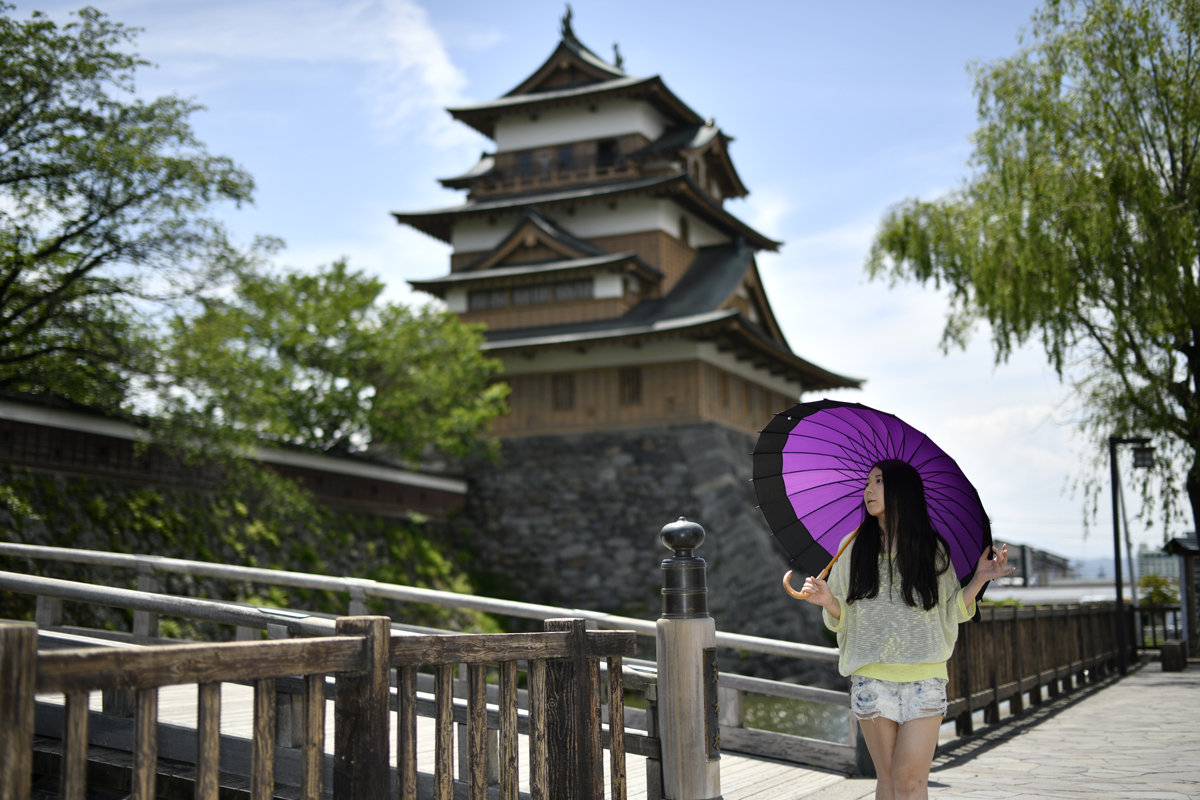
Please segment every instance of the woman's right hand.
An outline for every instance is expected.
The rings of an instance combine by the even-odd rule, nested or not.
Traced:
[[[802,592],[807,594],[806,601],[826,608],[834,599],[827,582],[816,576],[809,576],[805,581]]]

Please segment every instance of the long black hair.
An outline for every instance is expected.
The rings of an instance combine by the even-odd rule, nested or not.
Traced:
[[[889,459],[877,462],[872,468],[878,467],[882,472],[884,492],[884,513],[895,538],[896,553],[894,559],[888,559],[889,595],[894,585],[893,571],[898,569],[900,576],[900,595],[909,607],[917,607],[917,596],[925,611],[934,608],[939,602],[938,577],[950,567],[949,548],[934,529],[928,513],[923,482],[916,469],[905,461]],[[882,531],[878,520],[868,513],[864,501],[861,521],[851,554],[850,575],[847,602],[876,597],[880,590],[879,558],[882,550]]]

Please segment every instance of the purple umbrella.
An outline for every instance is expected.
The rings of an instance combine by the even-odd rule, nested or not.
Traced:
[[[990,524],[978,495],[953,459],[924,435],[893,415],[858,404],[825,400],[798,404],[779,414],[762,431],[753,455],[754,483],[761,509],[770,527],[789,556],[792,567],[817,576],[837,553],[840,542],[856,530],[861,518],[865,481],[872,464],[884,459],[900,459],[915,467],[922,477],[933,527],[949,546],[956,575],[964,585],[970,580],[981,553],[992,545]]]

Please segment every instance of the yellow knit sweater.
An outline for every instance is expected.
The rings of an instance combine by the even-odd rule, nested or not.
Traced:
[[[852,543],[834,565],[828,580],[831,592],[841,605],[841,618],[836,620],[826,609],[822,614],[826,626],[836,633],[840,652],[839,671],[844,677],[855,674],[897,682],[915,681],[933,677],[947,678],[946,663],[952,653],[958,634],[957,625],[974,617],[975,603],[965,606],[960,585],[952,568],[947,568],[938,578],[938,605],[928,611],[919,605],[915,608],[907,605],[901,597],[899,569],[890,570],[892,554],[880,555],[880,591],[876,597],[847,603],[845,597],[849,589],[850,564],[853,547]]]

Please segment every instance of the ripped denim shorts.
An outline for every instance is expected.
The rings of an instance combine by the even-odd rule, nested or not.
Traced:
[[[856,675],[852,677],[851,696],[851,708],[858,720],[868,720],[883,716],[900,724],[919,718],[944,715],[948,707],[946,688],[947,681],[941,678],[932,678],[920,681],[897,683]]]

